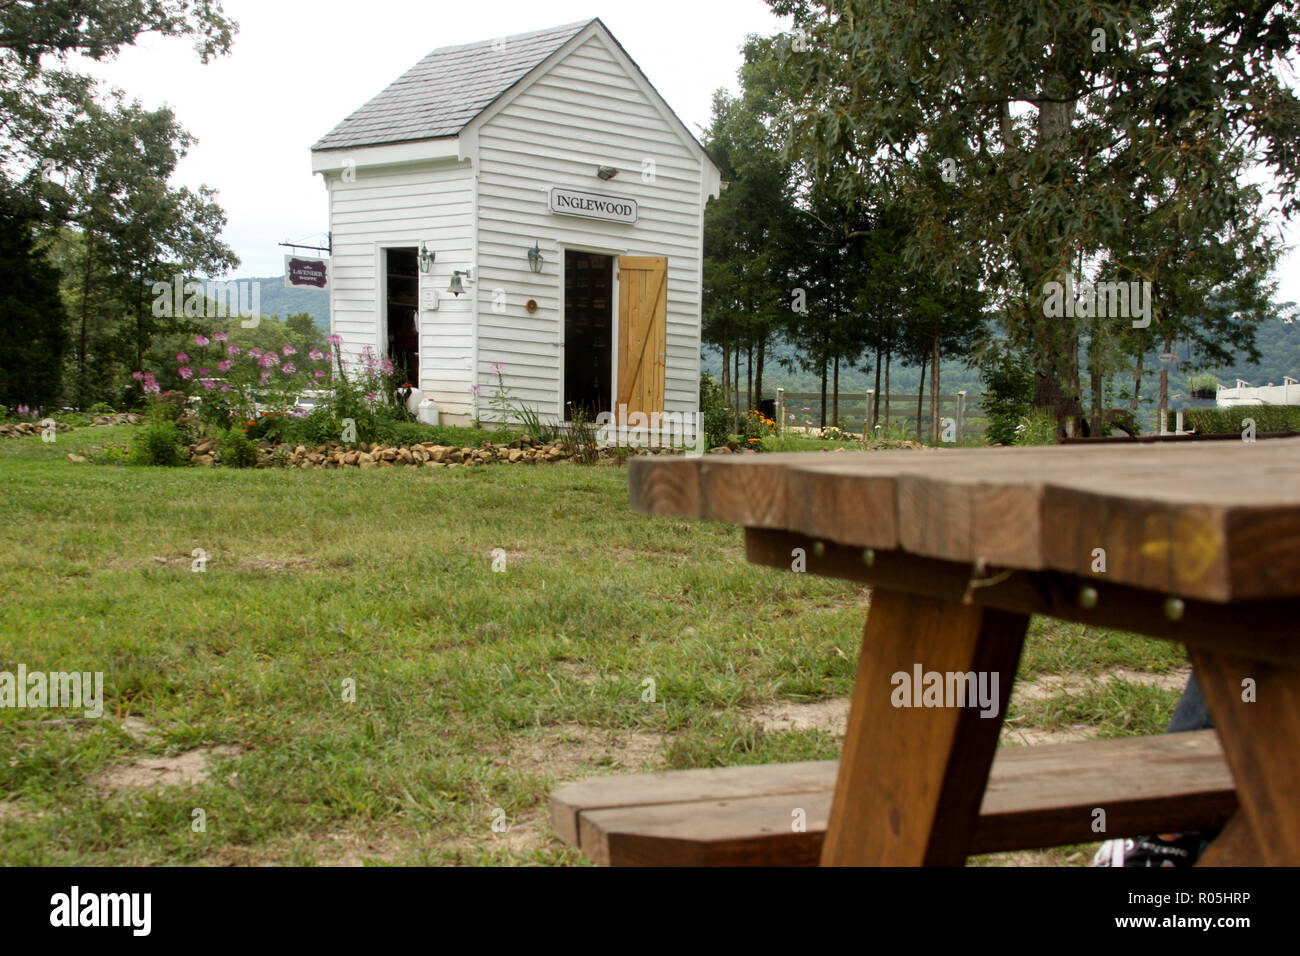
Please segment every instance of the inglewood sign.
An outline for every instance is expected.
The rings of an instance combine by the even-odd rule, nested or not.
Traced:
[[[624,197],[603,195],[551,186],[549,193],[549,208],[553,213],[614,222],[633,223],[637,221],[638,208],[636,200]]]

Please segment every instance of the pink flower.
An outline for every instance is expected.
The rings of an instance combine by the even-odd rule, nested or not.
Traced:
[[[291,345],[285,345],[282,350],[282,354],[287,357],[296,354],[296,349]]]
[[[231,391],[231,385],[223,383],[220,387],[219,392],[224,393]]]
[[[390,360],[384,359],[381,363],[381,368],[384,374],[391,374],[394,369],[394,365]]]
[[[321,361],[324,357],[322,352],[318,349],[312,349],[309,353],[309,358],[314,361]]]
[[[202,334],[197,335],[195,340],[197,345],[201,347],[208,345],[210,340]]]
[[[227,347],[227,354],[237,356],[241,354],[241,350],[239,346],[231,345]]]
[[[202,368],[198,371],[200,371],[200,375],[206,376],[211,374],[211,370],[206,368]]]
[[[260,378],[260,384],[265,385],[269,380],[271,376],[269,369],[262,372]]]
[[[188,355],[183,352],[177,353],[176,359],[177,363],[182,365],[186,363],[190,360]]]
[[[213,337],[214,341],[219,342],[223,342],[227,341],[227,334],[223,332],[216,332]]]
[[[325,376],[325,370],[317,369],[313,374],[315,379],[319,379]]]
[[[284,374],[289,375],[293,374],[297,371],[295,366],[292,362],[288,362],[283,365],[281,370]]]
[[[377,393],[371,392],[366,395],[366,399],[369,401],[374,401],[378,398]]]
[[[269,368],[272,366],[279,364],[279,357],[273,352],[265,352],[259,360],[259,364],[264,368]]]
[[[503,364],[498,362],[493,365],[493,371],[499,375],[504,372],[504,368]]]
[[[223,372],[229,371],[233,364],[228,360],[222,360],[217,363],[218,371]]]
[[[135,371],[131,373],[131,377],[135,380],[139,381],[144,378],[144,373],[141,371]]]
[[[331,345],[339,345],[343,344],[343,339],[342,335],[332,334],[327,337],[327,342]]]
[[[178,368],[178,373],[182,379],[187,380],[193,376],[193,371],[189,366],[185,365]]]
[[[20,415],[25,415],[29,412],[29,408],[25,404],[21,404],[17,406],[17,413]]]
[[[216,383],[210,378],[205,378],[200,381],[205,390],[211,390],[216,387]]]
[[[144,385],[144,391],[156,395],[161,393],[161,387],[155,382]]]
[[[253,358],[258,358],[263,355],[263,350],[256,348],[250,348],[248,351],[248,355]]]

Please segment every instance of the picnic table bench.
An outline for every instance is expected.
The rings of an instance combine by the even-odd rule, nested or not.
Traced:
[[[1201,863],[1300,865],[1300,438],[1256,442],[1122,445],[635,459],[630,464],[630,504],[637,511],[744,525],[748,561],[789,571],[800,548],[809,572],[867,583],[873,588],[840,760],[595,778],[561,788],[550,799],[554,831],[600,864],[738,865],[959,865],[971,854],[1223,826]],[[998,749],[998,740],[1030,616],[1036,614],[1180,642],[1188,651],[1216,729],[1210,731]],[[997,706],[902,706],[893,691],[918,669],[943,675],[997,675]]]

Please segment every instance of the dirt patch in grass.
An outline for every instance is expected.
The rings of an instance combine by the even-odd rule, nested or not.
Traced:
[[[572,723],[546,727],[541,738],[518,741],[509,753],[494,760],[497,765],[523,772],[546,773],[561,781],[593,775],[605,768],[624,773],[648,772],[664,765],[663,748],[664,740],[661,735],[648,732],[591,728]]]
[[[44,812],[33,812],[25,808],[16,802],[10,801],[0,801],[0,823],[11,822],[20,823],[43,817]]]
[[[205,783],[210,777],[210,758],[239,756],[244,751],[239,746],[223,744],[191,750],[174,756],[141,758],[128,764],[113,766],[89,776],[86,782],[103,795],[128,790],[153,789],[177,786],[186,787]]]
[[[1066,674],[1044,675],[1035,679],[1017,681],[1013,689],[1012,703],[1022,703],[1038,701],[1064,694],[1079,695],[1093,686],[1116,681],[1139,685],[1152,686],[1179,693],[1185,688],[1191,668],[1181,668],[1165,673],[1152,673],[1121,668],[1117,668],[1106,672],[1094,675]]]
[[[749,716],[766,732],[778,732],[804,730],[825,730],[840,739],[845,735],[850,702],[848,698],[834,698],[820,701],[806,702],[778,701],[753,709]]]

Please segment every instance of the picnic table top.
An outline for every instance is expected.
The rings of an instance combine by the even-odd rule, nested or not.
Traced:
[[[815,539],[868,549],[899,550],[930,558],[1030,571],[1059,571],[1188,598],[1220,602],[1300,596],[1300,437],[1262,441],[1084,445],[963,449],[634,458],[630,463],[630,506],[643,513],[698,518],[803,534]]]

